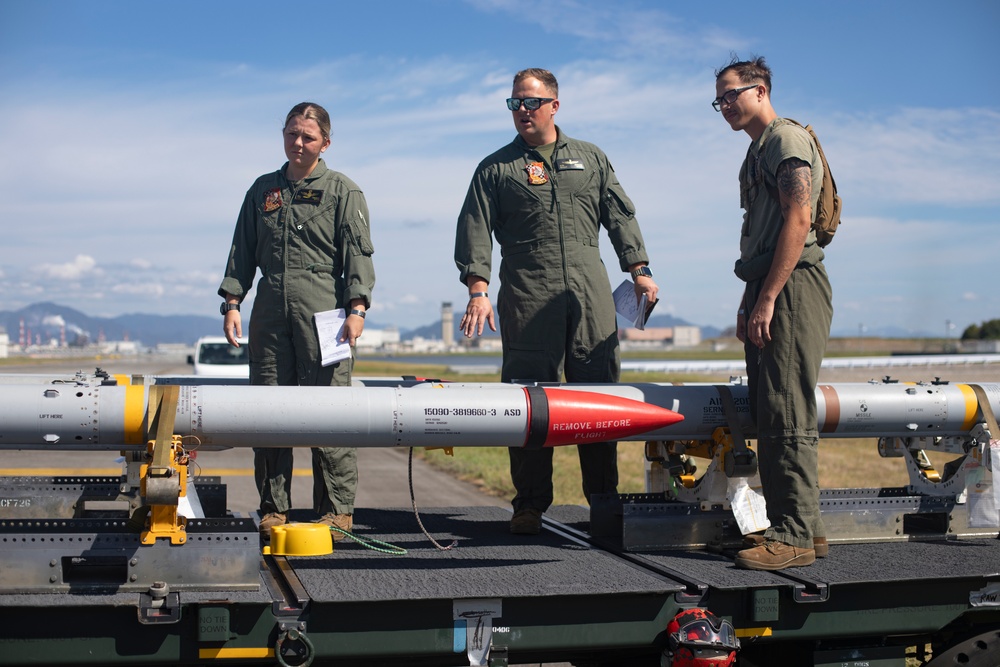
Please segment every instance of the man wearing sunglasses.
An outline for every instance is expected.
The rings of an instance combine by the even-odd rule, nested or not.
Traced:
[[[745,346],[751,414],[757,427],[760,473],[770,526],[763,535],[750,535],[735,561],[738,567],[767,570],[809,565],[828,548],[819,509],[817,410],[814,392],[832,321],[832,290],[822,261],[824,257],[811,226],[814,221],[824,170],[815,142],[803,128],[778,116],[771,104],[771,72],[762,57],[747,61],[734,60],[716,72],[716,95],[713,106],[733,130],[743,130],[752,140],[740,172],[741,206],[745,209],[736,275],[746,283],[743,298],[737,310],[737,335]]]
[[[594,145],[566,136],[554,122],[560,105],[556,78],[544,69],[527,69],[516,74],[507,104],[518,136],[509,144],[484,159],[476,169],[457,226],[455,260],[470,296],[460,327],[466,337],[481,335],[486,325],[495,331],[494,312],[488,295],[494,235],[501,248],[497,310],[503,347],[502,380],[562,381],[595,383],[619,381],[620,363],[615,310],[609,279],[598,250],[601,226],[607,230],[622,270],[633,275],[637,300],[644,293],[652,304],[658,296],[634,210],[604,153]],[[516,534],[538,534],[542,515],[553,502],[551,449],[511,448],[511,475],[516,490],[510,531]],[[579,446],[584,496],[616,492],[618,480],[616,442],[604,442]]]

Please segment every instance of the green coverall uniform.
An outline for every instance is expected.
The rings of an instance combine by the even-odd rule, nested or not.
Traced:
[[[747,340],[745,346],[751,414],[758,429],[760,474],[770,525],[765,536],[800,548],[813,549],[813,537],[825,537],[819,506],[817,411],[815,389],[832,322],[832,290],[823,263],[824,253],[815,242],[815,232],[810,230],[799,261],[776,300],[770,329],[771,341],[761,350]],[[786,160],[796,158],[812,166],[812,213],[814,222],[824,170],[814,141],[803,128],[777,117],[750,147],[740,171],[741,205],[745,210],[741,242],[741,255],[734,272],[746,283],[743,307],[749,317],[755,305],[771,265],[783,221],[779,202],[768,192],[765,181],[775,189],[777,168]]]
[[[297,182],[288,182],[283,168],[260,177],[247,192],[236,226],[225,275],[218,293],[224,297],[228,293],[242,300],[252,286],[257,268],[261,273],[249,327],[250,382],[256,385],[349,386],[354,358],[323,368],[313,314],[322,311],[350,306],[352,299],[362,299],[369,307],[375,279],[366,200],[358,186],[342,174],[328,169],[322,158],[309,176]],[[356,449],[352,448],[312,448],[314,481],[313,507],[318,513],[352,514],[358,481]],[[262,514],[289,511],[293,465],[292,448],[255,448],[255,476],[260,493]]]
[[[501,246],[500,287],[497,297],[497,310],[503,346],[502,380],[561,381],[563,372],[568,382],[617,382],[621,374],[615,310],[609,280],[599,252],[600,226],[606,228],[624,272],[633,264],[648,261],[632,203],[622,188],[605,154],[595,145],[567,137],[559,130],[550,163],[519,137],[482,161],[474,174],[457,226],[455,258],[463,285],[471,274],[490,281],[493,235]],[[515,511],[531,508],[544,512],[552,503],[552,449],[527,450],[511,448],[511,475],[517,493],[512,504]],[[579,448],[584,494],[615,493],[618,480],[616,442],[588,444]],[[537,175],[544,168],[544,179]]]

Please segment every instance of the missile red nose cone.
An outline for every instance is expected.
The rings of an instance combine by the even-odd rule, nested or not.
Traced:
[[[630,399],[599,393],[553,388],[543,388],[548,404],[549,422],[544,446],[553,446],[591,442],[614,441],[630,436],[660,429],[684,420],[683,415],[662,407]]]

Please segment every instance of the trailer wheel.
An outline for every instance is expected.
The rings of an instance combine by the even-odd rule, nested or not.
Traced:
[[[942,653],[934,657],[925,667],[949,667],[953,666],[970,667],[997,667],[997,657],[1000,653],[1000,627],[981,634],[964,639],[950,646]]]

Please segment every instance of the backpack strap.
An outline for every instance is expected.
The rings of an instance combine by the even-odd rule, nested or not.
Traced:
[[[780,198],[778,190],[776,186],[769,183],[760,168],[760,163],[762,159],[765,144],[770,137],[770,134],[761,144],[758,150],[757,163],[755,170],[759,174],[759,178],[765,189],[780,207]],[[803,125],[797,121],[791,118],[779,117],[778,121],[785,121],[801,128],[806,129]]]

